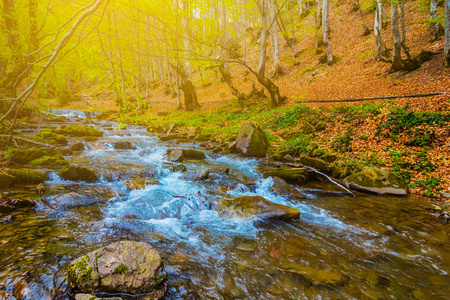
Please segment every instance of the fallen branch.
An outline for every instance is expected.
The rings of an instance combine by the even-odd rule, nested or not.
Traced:
[[[48,144],[31,140],[21,137],[19,137],[13,136],[14,139],[16,139],[20,140],[24,142],[34,144],[43,147],[50,148],[54,149],[58,147]]]
[[[313,100],[305,101],[301,100],[295,102],[299,103],[319,103],[340,102],[351,102],[366,101],[384,99],[408,98],[412,98],[429,97],[439,95],[444,95],[450,93],[448,92],[435,92],[437,93],[417,94],[398,95],[390,96],[366,97],[362,98],[352,98],[340,99],[318,100]]]

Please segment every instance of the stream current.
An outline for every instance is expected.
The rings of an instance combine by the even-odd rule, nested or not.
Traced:
[[[303,192],[308,199],[295,200],[273,194],[270,189],[274,181],[257,173],[258,160],[229,155],[219,155],[206,151],[206,160],[186,160],[182,163],[190,170],[217,169],[229,168],[229,174],[218,173],[206,182],[182,180],[183,171],[173,172],[173,167],[164,157],[168,149],[202,149],[194,142],[178,143],[173,141],[163,142],[142,127],[129,125],[124,131],[112,122],[93,120],[96,127],[106,132],[103,137],[91,142],[72,137],[71,142],[82,141],[87,149],[66,157],[70,163],[93,169],[100,179],[94,183],[63,181],[58,175],[58,170],[48,169],[51,179],[45,182],[46,193],[40,198],[34,186],[20,185],[2,192],[4,196],[34,199],[38,204],[36,208],[17,210],[9,214],[0,213],[0,220],[10,214],[11,219],[0,224],[0,299],[8,299],[18,282],[22,282],[28,299],[51,299],[66,287],[67,266],[72,260],[100,247],[116,241],[127,240],[147,242],[154,246],[162,257],[169,276],[169,288],[165,299],[448,299],[450,294],[450,265],[449,226],[440,223],[426,210],[428,203],[422,199],[413,197],[402,198],[359,194],[355,197],[336,192],[336,188],[321,182],[308,183],[309,192]],[[214,209],[193,209],[199,193],[210,202],[246,195],[261,196],[273,202],[294,207],[301,212],[300,221],[262,221],[256,217],[245,220],[220,218]],[[155,180],[159,184],[147,184],[144,189],[129,190],[125,184],[126,179],[137,175]],[[86,118],[86,113],[74,111],[52,111],[57,115],[67,116],[72,123],[79,124]],[[111,144],[118,141],[129,141],[136,146],[136,150],[115,150]],[[23,130],[30,135],[41,128],[53,128],[60,124],[40,124],[32,130]]]

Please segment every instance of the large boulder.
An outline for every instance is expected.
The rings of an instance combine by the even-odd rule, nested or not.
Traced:
[[[240,130],[237,138],[235,142],[230,147],[232,151],[236,151],[244,156],[251,157],[263,157],[265,156],[270,145],[269,141],[266,136],[262,129],[255,124],[250,122],[243,125]]]
[[[60,177],[66,180],[76,181],[95,182],[98,180],[97,175],[92,171],[86,168],[77,166],[75,165],[68,165],[62,169],[59,173]]]
[[[75,124],[73,125],[61,125],[57,127],[54,131],[57,135],[58,134],[81,137],[87,136],[96,137],[101,137],[103,136],[103,132],[90,126],[80,125]]]
[[[157,251],[149,244],[141,242],[122,241],[114,243],[91,252],[71,262],[68,269],[68,283],[70,288],[85,293],[109,293],[146,294],[161,290],[165,291],[166,287],[163,284],[167,277],[161,258]]]
[[[237,218],[244,219],[256,216],[262,219],[275,219],[287,221],[293,219],[297,219],[300,217],[300,213],[297,209],[284,205],[273,203],[260,196],[243,196],[228,200],[223,200],[218,204],[217,210],[220,216],[226,218]]]
[[[35,148],[33,149],[16,149],[11,152],[10,157],[10,161],[19,164],[23,164],[46,165],[40,161],[51,160],[48,158],[52,158],[55,161],[59,162],[63,165],[68,164],[65,161],[64,157],[60,151],[56,149],[40,148]],[[31,162],[36,161],[33,163]]]
[[[284,180],[289,183],[294,184],[300,185],[304,183],[308,180],[308,172],[306,168],[281,168],[283,169],[279,169],[264,171],[263,174],[264,177],[278,177]]]
[[[270,191],[278,195],[290,197],[288,198],[305,198],[305,196],[298,191],[293,187],[289,185],[286,181],[278,177],[273,177],[274,184],[271,188]]]
[[[364,192],[373,193],[383,195],[387,194],[390,195],[397,195],[402,196],[407,195],[406,187],[403,181],[398,177],[388,171],[375,168],[371,167],[367,167],[360,172],[347,176],[344,180],[344,184],[349,188],[355,189]]]
[[[202,151],[197,150],[185,149],[184,152],[184,158],[188,159],[201,160],[205,159],[206,157],[205,153]]]

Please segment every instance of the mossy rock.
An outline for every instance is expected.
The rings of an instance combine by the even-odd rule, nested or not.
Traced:
[[[217,210],[220,216],[226,218],[237,218],[244,219],[256,216],[262,219],[274,219],[288,221],[293,219],[297,219],[300,217],[300,213],[297,209],[284,205],[273,203],[260,196],[243,196],[228,200],[223,200],[218,204]]]
[[[194,138],[194,140],[199,141],[209,141],[210,137],[211,139],[211,134],[207,133],[201,133],[197,135]]]
[[[307,145],[306,150],[308,153],[312,153],[315,150],[319,148],[319,145],[315,142],[310,142],[308,146]]]
[[[32,161],[40,159],[44,157],[52,157],[58,160],[64,161],[64,157],[60,151],[55,149],[41,148],[36,148],[34,149],[16,149],[11,152],[10,157],[10,161],[19,164],[27,164]]]
[[[326,128],[326,124],[324,122],[320,121],[315,125],[315,127],[314,128],[316,132],[320,132],[325,130]]]
[[[197,150],[185,149],[184,152],[184,158],[188,159],[201,160],[205,159],[206,157],[205,153],[202,151]]]
[[[319,149],[316,149],[312,151],[312,155],[315,157],[321,157],[325,155],[326,155],[326,150],[318,148]]]
[[[306,168],[284,168],[286,169],[281,169],[277,170],[269,171],[264,172],[263,175],[265,177],[278,177],[284,180],[289,183],[294,184],[300,185],[308,181],[308,172]]]
[[[241,127],[235,142],[231,147],[232,151],[236,151],[242,155],[248,157],[263,157],[266,155],[267,151],[270,146],[270,142],[262,129],[254,123],[250,122],[245,124]]]
[[[93,183],[91,182],[96,182],[98,179],[97,175],[92,171],[86,168],[73,165],[67,165],[59,172],[59,176],[64,179],[66,180],[77,181],[83,181]]]
[[[83,293],[124,293],[133,295],[144,294],[155,292],[161,292],[162,296],[167,289],[163,283],[167,279],[167,274],[164,269],[161,257],[155,249],[151,245],[141,242],[122,241],[114,243],[91,252],[71,262],[68,269],[68,280],[69,288],[74,291],[79,291]]]
[[[300,158],[300,163],[306,166],[308,166],[320,171],[326,173],[330,171],[330,169],[327,162],[319,158],[315,158],[304,155],[303,154]]]
[[[55,133],[60,134],[72,136],[85,137],[102,137],[103,135],[103,131],[101,131],[90,126],[80,125],[59,125],[54,131]]]
[[[16,178],[13,176],[7,174],[1,173],[0,174],[0,188],[9,188],[15,184]]]
[[[61,159],[57,157],[48,156],[44,156],[42,157],[34,160],[30,162],[29,161],[29,165],[36,166],[42,166],[53,167],[64,166],[68,164],[68,160],[67,162],[64,158],[62,159]]]
[[[36,135],[39,137],[41,137],[47,141],[47,143],[51,144],[66,145],[68,144],[68,140],[67,139],[64,135],[58,134],[52,132],[46,131],[42,131],[44,132],[40,132]]]
[[[184,159],[185,155],[185,151],[182,149],[168,149],[166,152],[166,157],[168,161],[175,162],[182,162]]]
[[[274,184],[270,189],[270,191],[278,195],[290,197],[288,198],[305,198],[305,196],[298,191],[293,187],[289,185],[286,181],[278,177],[273,177]]]
[[[282,268],[288,272],[298,274],[304,277],[314,285],[337,285],[337,286],[345,284],[346,281],[344,277],[342,276],[335,270],[319,269],[304,265],[292,263],[283,263]]]
[[[14,176],[16,180],[15,182],[17,183],[34,184],[39,184],[49,179],[48,174],[45,172],[32,170],[22,169],[12,169],[8,171],[9,175]]]
[[[398,177],[392,173],[385,170],[375,168],[371,167],[367,167],[360,172],[347,176],[344,180],[344,184],[348,187],[365,192],[378,194],[383,195],[387,194],[390,195],[397,195],[402,196],[407,195],[406,186],[402,180]]]

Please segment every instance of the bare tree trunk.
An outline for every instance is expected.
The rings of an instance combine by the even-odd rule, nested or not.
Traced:
[[[331,43],[329,40],[329,31],[330,33],[329,24],[329,0],[323,0],[323,13],[322,22],[323,40],[325,47],[326,45],[327,51],[327,55],[326,53],[327,59],[327,63],[329,64],[333,61],[332,48]]]
[[[435,41],[439,39],[439,33],[440,29],[439,27],[439,23],[437,20],[438,16],[437,11],[437,0],[431,0],[430,3],[430,24],[432,37],[432,41]]]
[[[256,75],[258,80],[269,92],[271,97],[272,105],[274,106],[278,106],[282,104],[283,100],[279,92],[279,88],[269,79],[265,75],[265,69],[267,50],[267,42],[268,20],[268,0],[260,0],[258,3],[258,7],[260,12],[261,20],[261,37],[260,60],[258,70]]]
[[[383,5],[381,1],[382,0],[375,0],[377,4],[376,7],[376,12],[374,20],[374,32],[376,44],[378,59],[382,61],[389,61],[385,58],[386,48],[383,40],[382,33],[382,21],[381,8]]]
[[[245,94],[240,92],[234,85],[232,82],[231,76],[230,74],[225,68],[223,64],[220,64],[219,66],[219,70],[224,80],[228,85],[233,95],[237,97],[240,105],[242,106],[243,105],[245,100],[246,100],[246,96]]]
[[[406,42],[406,31],[405,20],[404,5],[405,1],[404,0],[400,0],[401,13],[401,17],[402,33],[401,45],[405,52],[407,56],[409,61],[414,64],[419,65],[419,64],[416,59],[410,52],[409,47],[407,47]]]
[[[393,35],[394,45],[393,57],[392,62],[392,67],[396,70],[400,70],[403,66],[403,62],[401,56],[401,40],[398,23],[398,3],[396,2],[392,2],[391,5],[391,23]]]
[[[450,0],[446,0],[445,3],[445,35],[444,48],[444,52],[445,66],[450,69]]]
[[[270,0],[273,1],[271,6],[269,3],[269,10],[271,13],[271,29],[270,27],[272,41],[274,68],[274,76],[279,75],[281,75],[283,71],[281,65],[279,55],[279,44],[278,35],[277,24],[273,22],[276,21],[276,17],[277,11],[275,2],[277,1],[275,0]]]
[[[362,35],[368,35],[370,34],[370,30],[366,25],[363,12],[360,4],[359,0],[356,0],[356,4],[358,7],[359,12],[362,20],[364,30],[364,34]]]

